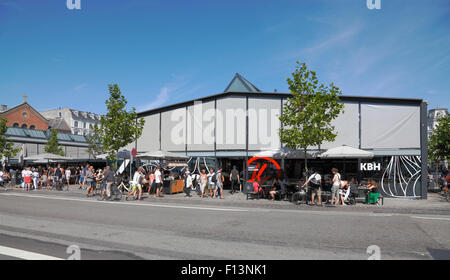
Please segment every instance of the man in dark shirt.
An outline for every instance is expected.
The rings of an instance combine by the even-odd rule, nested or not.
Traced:
[[[106,166],[104,173],[104,178],[106,182],[106,190],[107,198],[109,199],[111,195],[111,185],[113,184],[114,180],[114,173],[110,168],[110,166]]]
[[[232,168],[230,175],[231,187],[231,192],[229,193],[233,194],[235,191],[235,189],[238,185],[239,187],[239,172],[236,168],[236,166],[233,166],[233,170]]]

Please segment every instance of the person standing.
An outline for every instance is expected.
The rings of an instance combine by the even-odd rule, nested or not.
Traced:
[[[223,199],[223,190],[224,176],[222,174],[222,168],[219,168],[216,174],[216,189],[214,194],[216,197],[216,192],[220,192],[220,199]]]
[[[150,171],[150,173],[148,177],[148,185],[149,183],[148,191],[148,195],[150,198],[151,193],[155,193],[154,185],[155,181],[155,175],[153,171]]]
[[[85,179],[87,186],[87,197],[95,195],[94,194],[94,189],[93,184],[95,175],[95,171],[93,167],[94,166],[90,166],[88,170],[86,172]]]
[[[64,173],[62,168],[61,168],[60,164],[58,164],[54,174],[54,181],[55,185],[58,189],[59,186],[60,188],[59,183],[61,183],[61,188],[62,186],[62,177]]]
[[[154,194],[154,198],[158,197],[162,197],[160,193],[161,192],[163,187],[162,184],[163,183],[161,170],[159,169],[162,169],[158,166],[156,169],[154,176],[155,176],[155,184],[156,194]]]
[[[114,172],[111,170],[110,166],[106,166],[104,174],[105,179],[106,183],[106,194],[108,201],[111,197],[111,187],[114,182]]]
[[[191,197],[190,190],[191,192],[192,186],[192,179],[189,167],[186,167],[186,169],[183,175],[185,187],[184,185],[184,191],[186,195],[186,197]]]
[[[36,190],[38,187],[38,182],[40,175],[39,177],[39,173],[37,169],[34,169],[33,172],[33,181],[34,189]]]
[[[318,205],[322,205],[321,196],[321,187],[322,181],[321,176],[318,172],[318,171],[313,169],[313,173],[303,185],[302,187],[303,187],[308,184],[310,185],[308,185],[311,190],[311,205],[316,205],[315,202],[315,196],[319,197],[318,198]]]
[[[341,187],[341,176],[339,173],[337,168],[332,168],[332,172],[334,175],[332,181],[333,184],[331,190],[331,200],[330,204],[333,205],[333,204],[338,205],[339,203],[340,198],[339,197],[339,191]]]
[[[29,167],[27,167],[24,172],[23,175],[24,180],[25,188],[27,192],[31,190],[32,174],[33,176],[33,174]]]
[[[86,164],[86,165],[82,170],[80,181],[81,184],[80,187],[81,188],[84,190],[86,189],[87,178],[86,176],[90,166],[88,165],[90,164]]]
[[[68,187],[70,184],[71,172],[70,168],[66,168],[65,173],[66,180]]]
[[[27,169],[28,168],[24,167],[21,173],[21,181],[22,187],[25,191],[26,190],[25,175],[25,174],[27,170]]]
[[[213,198],[217,197],[216,196],[216,185],[217,179],[216,174],[214,171],[214,169],[210,169],[208,176],[207,174],[208,182],[208,189],[209,195]]]
[[[239,172],[236,167],[237,166],[233,166],[233,169],[231,170],[230,177],[231,185],[231,189],[230,193],[232,194],[237,191],[235,190],[239,185]]]
[[[203,168],[200,175],[200,184],[201,198],[205,197],[204,196],[205,189],[207,184],[207,177],[206,172]]]

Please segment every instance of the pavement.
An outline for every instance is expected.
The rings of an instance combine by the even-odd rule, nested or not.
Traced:
[[[185,198],[184,194],[170,195],[155,199],[146,197],[141,201],[99,201],[95,198],[86,198],[85,192],[72,185],[68,191],[37,190],[27,193],[22,190],[0,190],[0,259],[31,259],[45,256],[60,259],[74,258],[89,259],[205,259],[369,259],[375,247],[380,253],[380,259],[450,259],[450,203],[431,193],[428,200],[403,200],[386,198],[384,206],[365,205],[330,207],[316,207],[293,204],[285,201],[249,200],[241,193],[231,195],[225,190],[225,199],[200,198],[196,196]]]

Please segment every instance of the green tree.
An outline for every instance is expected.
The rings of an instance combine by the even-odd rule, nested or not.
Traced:
[[[342,94],[339,88],[332,83],[329,85],[320,84],[314,71],[308,70],[306,64],[297,61],[296,69],[291,78],[287,78],[287,80],[292,97],[287,98],[287,102],[283,107],[283,113],[279,118],[283,125],[279,132],[281,142],[289,148],[297,150],[303,150],[305,154],[305,171],[308,171],[307,164],[306,153],[308,146],[319,146],[325,141],[333,142],[337,136],[331,123],[343,110],[343,105],[338,97]]]
[[[450,161],[450,115],[448,114],[437,119],[438,124],[437,125],[429,139],[428,148],[428,154],[429,160],[433,162],[444,161]]]
[[[46,153],[56,154],[57,155],[64,156],[64,152],[62,148],[62,147],[59,146],[57,136],[57,131],[55,130],[51,130],[50,135],[50,137],[47,144],[44,149]]]
[[[128,111],[126,109],[127,102],[125,98],[122,94],[117,84],[109,85],[110,98],[106,101],[107,111],[106,115],[102,116],[100,121],[101,125],[98,131],[101,141],[103,149],[108,155],[108,159],[116,163],[117,163],[117,154],[120,149],[135,141],[141,136],[145,121],[144,119],[138,119],[136,111],[134,107]]]
[[[97,124],[93,127],[92,133],[88,136],[86,137],[88,145],[88,152],[94,159],[103,152],[102,148],[102,144],[101,131]]]
[[[15,156],[20,150],[20,148],[14,148],[14,143],[8,140],[4,133],[6,133],[8,128],[6,124],[7,124],[7,119],[5,118],[1,118],[0,121],[0,160],[4,157],[6,158],[10,158]]]

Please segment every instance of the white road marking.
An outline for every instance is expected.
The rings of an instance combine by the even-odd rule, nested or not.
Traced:
[[[450,221],[450,218],[438,217],[425,217],[415,216],[411,216],[411,218],[418,219],[433,220],[441,220]]]
[[[13,248],[8,247],[0,246],[0,255],[3,255],[17,258],[27,260],[63,260],[63,259],[41,254]]]
[[[117,204],[124,205],[140,206],[147,207],[153,207],[176,208],[186,209],[205,210],[220,211],[243,212],[248,212],[251,211],[246,209],[230,208],[206,207],[193,206],[171,205],[158,204],[154,203],[150,204],[144,204],[124,202],[117,203]],[[19,194],[15,194],[9,193],[7,194],[0,194],[0,195],[5,196],[15,196],[33,198],[38,198],[58,200],[74,201],[81,202],[99,203],[112,204],[116,204],[115,202],[85,199],[69,198],[65,197],[47,196],[35,195]]]

